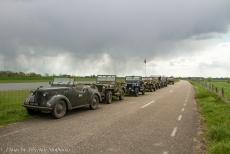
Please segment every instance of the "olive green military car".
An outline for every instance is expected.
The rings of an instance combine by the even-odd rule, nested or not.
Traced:
[[[25,101],[23,106],[26,108],[28,113],[32,115],[33,115],[38,111],[47,112],[52,113],[55,118],[61,118],[70,110],[81,107],[88,107],[93,110],[98,108],[98,105],[101,100],[101,96],[97,88],[92,86],[86,85],[79,85],[74,82],[74,79],[68,78],[55,78],[50,87],[45,88],[41,87],[32,92],[30,96]]]
[[[143,77],[142,79],[144,83],[145,89],[146,91],[151,92],[156,91],[157,87],[157,85],[155,81],[154,81],[152,77]]]
[[[123,100],[125,93],[125,84],[121,82],[118,82],[116,75],[98,75],[96,81],[96,86],[98,89],[102,98],[102,100],[108,104],[110,104],[112,101],[112,97],[114,96],[119,98],[119,100]]]

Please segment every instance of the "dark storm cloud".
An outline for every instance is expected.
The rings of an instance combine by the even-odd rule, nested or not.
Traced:
[[[0,54],[7,62],[6,66],[13,69],[16,62],[20,55],[26,56],[25,60],[31,57],[36,57],[41,59],[44,57],[52,57],[64,53],[70,54],[78,64],[85,61],[89,58],[94,61],[102,54],[107,53],[110,57],[113,65],[105,70],[131,67],[127,61],[137,58],[142,59],[146,57],[150,59],[154,57],[170,57],[173,55],[178,55],[191,49],[179,48],[180,42],[196,36],[199,39],[206,39],[214,36],[209,33],[226,33],[230,20],[230,2],[227,0],[189,0],[112,0],[49,0],[2,0],[0,3]],[[16,69],[28,70],[28,67],[21,66]],[[119,63],[120,65],[114,68],[114,63]]]

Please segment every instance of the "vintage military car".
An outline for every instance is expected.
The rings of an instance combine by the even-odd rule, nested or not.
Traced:
[[[96,86],[101,94],[102,100],[108,104],[110,104],[112,101],[112,97],[114,96],[119,98],[119,100],[123,100],[125,93],[125,84],[121,82],[118,82],[117,79],[116,75],[98,75],[96,81]]]
[[[145,87],[145,90],[149,92],[151,92],[156,91],[157,87],[156,89],[157,85],[154,81],[152,77],[143,77],[142,79],[144,83]]]
[[[26,108],[28,113],[32,115],[39,111],[52,113],[55,118],[61,118],[65,115],[67,111],[77,108],[86,106],[93,110],[98,108],[98,105],[101,100],[101,97],[97,87],[90,86],[86,85],[79,85],[75,83],[74,79],[70,78],[55,78],[53,82],[50,82],[51,86],[46,88],[42,87],[39,88],[32,92],[30,96],[26,99],[23,106]]]
[[[175,81],[174,77],[169,77],[168,80],[168,84],[174,84],[175,82]]]
[[[143,96],[145,93],[145,88],[143,80],[142,82],[142,77],[140,76],[127,76],[125,77],[126,85],[126,94],[128,95],[132,95],[139,96],[139,92],[141,92]]]

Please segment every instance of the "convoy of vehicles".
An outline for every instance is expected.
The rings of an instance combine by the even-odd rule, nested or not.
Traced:
[[[125,83],[118,80],[115,75],[98,75],[96,80],[96,84],[77,84],[73,78],[68,77],[60,78],[56,78],[50,83],[50,87],[40,87],[35,90],[31,92],[30,96],[26,99],[23,105],[27,109],[28,114],[33,115],[39,112],[43,112],[50,113],[56,118],[61,118],[66,115],[67,112],[76,108],[83,107],[88,107],[93,110],[97,109],[100,102],[105,102],[109,104],[112,102],[113,96],[117,97],[119,100],[123,100],[125,94],[130,95],[139,96],[140,92],[143,96],[147,91],[152,92],[158,89],[165,87],[169,84],[174,84],[175,81],[173,77],[168,77],[170,78],[159,76],[144,77],[138,76],[125,76]]]

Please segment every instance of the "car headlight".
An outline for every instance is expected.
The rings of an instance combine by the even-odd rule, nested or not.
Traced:
[[[43,94],[44,98],[45,97],[49,94],[46,92],[44,93]]]

